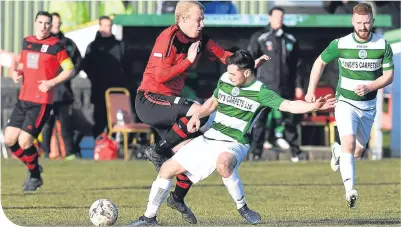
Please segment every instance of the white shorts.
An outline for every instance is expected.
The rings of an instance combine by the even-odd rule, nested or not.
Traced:
[[[356,135],[357,144],[362,147],[365,147],[369,139],[372,127],[376,113],[376,109],[370,110],[362,110],[355,107],[347,103],[342,101],[337,101],[335,108],[335,115],[337,126],[339,132],[339,136],[342,137],[348,135]]]
[[[236,169],[238,167],[244,158],[247,154],[249,150],[249,144],[243,144],[235,142],[229,142],[206,139],[204,136],[198,136],[183,147],[171,158],[179,163],[183,168],[187,170],[186,174],[189,179],[195,184],[206,178],[212,174],[216,168],[216,163],[218,158],[221,153],[226,152],[232,153],[236,157],[237,161]]]

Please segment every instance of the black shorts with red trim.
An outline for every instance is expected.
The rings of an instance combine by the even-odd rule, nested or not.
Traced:
[[[185,116],[190,108],[194,102],[185,98],[176,96],[167,96],[155,93],[150,92],[138,91],[135,102],[135,109],[136,113],[140,120],[144,123],[152,126],[163,139],[171,129],[178,119]]]
[[[36,138],[40,134],[41,130],[48,118],[52,109],[52,105],[48,104],[42,104],[30,102],[26,101],[18,100],[14,108],[10,118],[7,125],[8,126],[19,128],[27,132]]]

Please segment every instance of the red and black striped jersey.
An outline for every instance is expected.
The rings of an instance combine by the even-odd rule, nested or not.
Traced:
[[[180,95],[182,89],[183,89],[186,78],[186,73],[185,73],[190,66],[195,67],[200,56],[203,54],[207,55],[211,60],[218,59],[225,64],[228,57],[232,55],[232,53],[225,50],[206,35],[202,33],[195,39],[190,39],[179,29],[178,25],[175,24],[164,30],[157,38],[153,48],[143,75],[143,79],[138,90],[151,92],[169,96],[172,95]],[[187,52],[192,43],[196,42],[201,40],[200,52],[197,56],[196,60],[192,63],[187,59]]]
[[[43,104],[53,104],[54,89],[44,93],[40,91],[38,87],[41,80],[49,80],[56,77],[60,66],[65,70],[73,69],[73,65],[64,48],[59,42],[59,39],[53,36],[50,36],[42,40],[38,40],[35,36],[28,36],[23,41],[23,48],[20,55],[20,61],[23,65],[22,75],[23,73],[23,80],[19,96],[20,100]]]

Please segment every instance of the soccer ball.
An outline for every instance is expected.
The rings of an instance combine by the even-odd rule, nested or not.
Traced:
[[[91,206],[89,210],[89,216],[92,223],[96,226],[110,226],[114,224],[117,220],[118,216],[118,211],[117,207],[111,200],[105,199],[99,199],[94,202]]]

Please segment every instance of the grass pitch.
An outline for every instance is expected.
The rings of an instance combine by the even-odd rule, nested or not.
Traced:
[[[400,159],[390,159],[379,161],[356,161],[356,187],[360,196],[355,209],[349,209],[346,205],[342,181],[339,172],[332,172],[328,161],[295,163],[285,162],[244,162],[240,168],[240,174],[244,184],[246,196],[249,207],[259,212],[262,217],[262,226],[307,226],[382,225],[400,226]],[[143,214],[147,202],[150,185],[156,176],[153,166],[148,161],[108,161],[98,162],[86,160],[62,161],[41,160],[44,170],[44,184],[38,191],[31,193],[22,193],[22,184],[26,176],[26,168],[18,160],[1,160],[1,204],[6,215],[13,223],[22,226],[91,226],[88,214],[89,207],[97,198],[110,198],[119,208],[119,217],[116,225],[124,225]],[[247,225],[235,209],[235,205],[222,183],[221,178],[215,173],[209,178],[193,187],[187,197],[186,201],[198,217],[198,225],[206,226],[240,226]],[[172,210],[163,204],[158,216],[159,222],[164,225],[188,225],[177,211]]]

